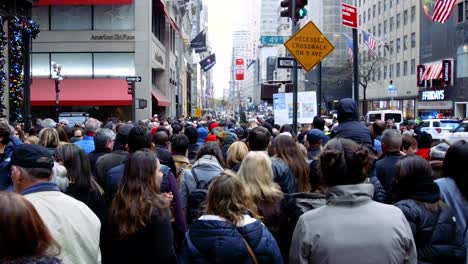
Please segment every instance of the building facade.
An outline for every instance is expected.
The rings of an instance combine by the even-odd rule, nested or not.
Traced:
[[[92,116],[103,118],[113,116],[126,120],[132,119],[132,105],[135,103],[134,118],[138,120],[148,118],[155,114],[168,117],[174,117],[189,114],[193,95],[194,77],[191,52],[189,46],[192,33],[191,26],[194,12],[188,1],[137,1],[127,0],[123,5],[121,0],[103,0],[93,1],[93,5],[69,5],[64,1],[55,1],[48,0],[33,9],[33,16],[41,26],[41,34],[33,43],[32,68],[33,81],[31,99],[34,112],[41,116],[53,116],[55,101],[55,94],[50,63],[55,62],[61,65],[64,79],[60,84],[60,101],[61,111],[79,111],[87,112]],[[135,102],[127,92],[126,76],[140,76],[142,81],[135,84]]]

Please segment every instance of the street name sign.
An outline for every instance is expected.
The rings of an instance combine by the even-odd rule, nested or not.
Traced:
[[[334,50],[334,46],[331,43],[322,33],[316,26],[313,22],[309,21],[307,24],[298,31],[284,44],[291,54],[303,67],[306,71],[310,71],[312,69],[328,55]]]
[[[358,29],[358,12],[356,7],[343,3],[342,4],[342,24],[345,26]]]
[[[142,79],[141,76],[128,76],[127,78],[126,76],[126,81],[129,82],[141,82]]]
[[[281,68],[292,69],[293,67],[294,58],[288,57],[278,57],[277,60],[277,68]],[[298,68],[303,68],[300,66],[298,66]]]
[[[283,36],[261,36],[261,43],[265,45],[276,45],[283,44],[285,40],[285,37]]]

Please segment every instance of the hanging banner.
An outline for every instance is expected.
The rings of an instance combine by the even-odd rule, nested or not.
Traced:
[[[425,69],[426,69],[425,65],[418,65],[417,68],[417,86],[420,87],[425,87],[425,82],[424,77]]]
[[[283,125],[286,124],[292,124],[293,112],[293,93],[278,93],[273,95],[273,105],[275,121],[275,124]],[[298,92],[298,122],[302,124],[312,123],[314,118],[317,114],[317,108],[316,91],[309,91],[307,92]]]
[[[443,60],[442,62],[442,66],[443,82],[447,85],[451,85],[452,77],[452,61],[450,60]]]
[[[244,60],[241,58],[237,58],[235,61],[236,66],[235,69],[235,76],[236,80],[244,80]]]

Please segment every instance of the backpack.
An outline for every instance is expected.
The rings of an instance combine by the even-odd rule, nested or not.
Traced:
[[[187,197],[186,216],[187,220],[187,224],[190,224],[201,216],[203,212],[202,204],[206,199],[208,191],[208,187],[211,181],[203,181],[205,180],[200,181],[194,169],[191,170],[194,179],[196,183],[196,187],[193,191],[189,193]]]
[[[285,194],[280,204],[281,213],[279,217],[279,230],[277,240],[282,254],[284,259],[287,260],[289,257],[289,251],[293,234],[298,220],[300,216],[310,210],[313,210],[326,204],[325,195],[317,193],[295,193],[291,194]]]

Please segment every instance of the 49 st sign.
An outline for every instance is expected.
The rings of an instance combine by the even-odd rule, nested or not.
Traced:
[[[313,22],[310,21],[295,34],[284,44],[291,54],[303,67],[307,71],[311,70],[329,54],[334,50],[334,46],[330,42],[322,33],[316,26]]]

